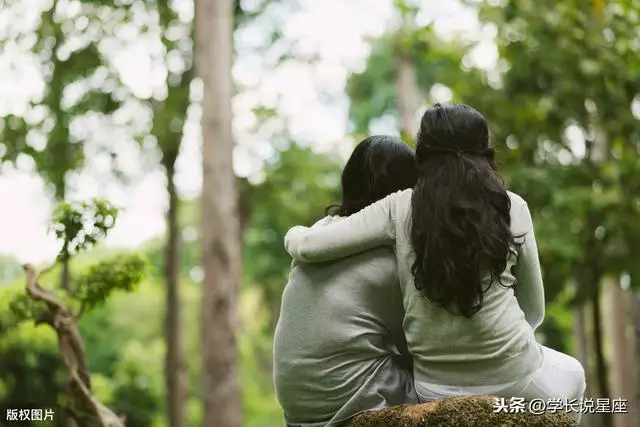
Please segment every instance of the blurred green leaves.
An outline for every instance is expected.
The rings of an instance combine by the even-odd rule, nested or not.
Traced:
[[[10,310],[14,317],[13,321],[17,323],[23,321],[30,319],[38,319],[45,311],[44,303],[38,301],[34,301],[30,296],[25,293],[21,293],[16,295],[10,300],[8,305]]]
[[[602,2],[596,7],[592,3],[519,0],[509,0],[504,2],[482,1],[466,2],[478,10],[482,26],[495,29],[499,60],[489,72],[474,68],[468,59],[476,44],[443,41],[425,27],[410,33],[415,41],[410,52],[417,70],[417,85],[426,104],[434,83],[443,84],[453,91],[453,100],[472,104],[487,117],[492,128],[499,161],[509,187],[526,198],[533,213],[550,298],[554,297],[582,269],[596,259],[603,272],[618,277],[625,272],[636,270],[632,255],[639,253],[640,225],[631,219],[638,214],[640,179],[640,122],[631,109],[640,92],[640,60],[630,52],[640,26],[631,1]],[[394,33],[376,39],[365,71],[354,74],[349,81],[348,90],[352,103],[350,113],[357,132],[367,133],[372,121],[389,114],[396,115],[395,65],[397,52],[393,47]],[[606,148],[603,162],[595,161],[598,141],[604,139]],[[634,286],[640,282],[640,276],[638,272],[631,275]]]
[[[372,42],[372,52],[364,70],[352,75],[347,88],[351,101],[350,117],[356,131],[366,134],[377,120],[398,117],[396,78],[396,64],[400,53],[410,55],[416,68],[418,89],[425,105],[433,102],[434,88],[441,84],[451,90],[451,101],[472,105],[488,118],[499,164],[508,188],[526,198],[532,213],[541,261],[548,311],[542,330],[548,345],[561,350],[569,347],[573,307],[599,298],[600,284],[605,276],[617,280],[624,275],[636,289],[640,283],[640,223],[637,219],[640,212],[640,74],[638,1],[617,0],[603,1],[465,0],[465,4],[477,10],[484,34],[493,34],[499,60],[489,69],[478,69],[473,56],[486,49],[486,42],[445,41],[426,28],[387,34]],[[592,317],[601,317],[593,310]],[[401,46],[393,40],[402,39]]]
[[[111,69],[99,47],[100,37],[91,36],[91,32],[83,32],[82,28],[94,28],[105,12],[94,6],[86,5],[80,6],[83,13],[78,17],[64,12],[64,5],[58,2],[53,2],[42,9],[35,27],[7,32],[3,38],[2,43],[10,43],[30,37],[34,39],[32,43],[20,43],[24,47],[21,53],[31,58],[36,66],[38,74],[44,79],[43,92],[35,95],[22,106],[9,106],[10,113],[0,118],[0,142],[0,167],[4,166],[5,162],[16,164],[21,155],[31,159],[38,173],[52,190],[52,195],[58,200],[65,200],[67,193],[67,179],[70,173],[81,169],[85,164],[85,144],[91,138],[71,131],[75,122],[92,112],[109,115],[116,111],[122,104],[123,98],[116,96],[116,88],[122,86]],[[108,77],[100,84],[93,84],[92,78],[105,72]],[[100,34],[105,36],[105,28],[101,28]],[[5,13],[19,13],[8,9]],[[12,113],[14,108],[21,113]],[[69,97],[73,91],[77,96]],[[80,20],[87,20],[80,26]]]
[[[430,92],[435,83],[450,88],[459,88],[452,95],[457,98],[463,92],[474,90],[466,87],[482,84],[479,72],[461,69],[461,62],[466,52],[466,45],[457,41],[445,41],[439,38],[430,25],[396,33],[388,33],[372,42],[372,49],[364,70],[351,75],[347,84],[347,93],[350,99],[350,116],[355,132],[360,135],[368,135],[371,123],[375,120],[387,116],[397,116],[399,111],[396,81],[396,75],[399,53],[408,56],[416,66],[416,81],[419,92],[419,97],[423,106],[433,99]]]
[[[251,202],[251,220],[245,236],[243,257],[244,273],[249,286],[256,285],[260,288],[270,311],[270,322],[266,327],[271,329],[277,318],[280,306],[280,297],[287,280],[291,259],[284,249],[283,240],[287,230],[294,224],[311,225],[325,215],[325,210],[330,204],[339,202],[340,163],[338,158],[328,154],[317,153],[309,148],[292,145],[287,149],[279,152],[274,160],[265,166],[265,174],[263,182],[248,187],[248,195]]]
[[[56,259],[56,263],[64,263],[76,255],[92,248],[104,239],[115,224],[119,210],[105,200],[97,199],[88,202],[62,202],[54,209],[51,227],[57,238],[62,241],[62,247]],[[114,291],[133,292],[144,278],[147,267],[146,261],[137,254],[119,254],[114,257],[91,265],[76,278],[73,289],[68,293],[62,293],[61,300],[69,304],[80,304],[80,311],[78,317],[86,311],[104,304]],[[14,323],[30,319],[40,321],[42,316],[48,314],[46,304],[34,299],[27,293],[21,292],[12,296],[8,306],[14,317]]]
[[[128,292],[134,291],[144,278],[146,264],[142,257],[136,254],[129,255],[120,255],[111,259],[103,261],[91,266],[82,274],[76,279],[74,292],[77,299],[88,309],[104,304],[113,292],[118,290]]]
[[[111,229],[115,226],[118,210],[107,201],[102,199],[96,199],[90,202],[62,202],[54,209],[51,229],[58,239],[62,240],[63,244],[58,256],[58,261],[68,260],[72,256],[82,251],[89,249],[105,237]]]

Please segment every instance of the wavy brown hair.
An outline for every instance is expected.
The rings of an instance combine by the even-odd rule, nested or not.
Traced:
[[[424,112],[417,137],[416,154],[418,178],[412,197],[410,235],[416,257],[412,269],[415,285],[429,300],[440,305],[452,313],[471,317],[480,310],[483,304],[483,279],[489,275],[492,283],[496,282],[502,285],[501,275],[505,269],[510,252],[517,246],[510,229],[510,200],[494,159],[494,151],[490,146],[490,135],[486,119],[472,107],[460,104],[436,105]]]

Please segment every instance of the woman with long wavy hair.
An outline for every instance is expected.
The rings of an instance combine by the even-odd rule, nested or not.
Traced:
[[[568,399],[575,419],[581,418],[577,406],[585,391],[585,374],[581,365],[576,359],[536,343],[534,332],[544,319],[544,292],[532,219],[526,202],[519,196],[506,190],[496,165],[487,122],[481,114],[469,106],[458,104],[443,105],[437,104],[424,113],[417,138],[416,153],[418,180],[414,189],[397,192],[338,223],[319,229],[298,226],[291,229],[284,240],[288,252],[298,261],[317,262],[337,259],[380,246],[393,246],[396,253],[405,314],[403,326],[414,365],[414,380],[419,399],[427,401],[447,396],[483,394],[530,399]]]

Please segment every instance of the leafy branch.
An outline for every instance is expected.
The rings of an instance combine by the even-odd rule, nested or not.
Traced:
[[[68,401],[67,408],[70,417],[79,425],[91,427],[123,427],[125,421],[95,399],[92,394],[90,373],[82,340],[77,323],[78,319],[87,311],[105,303],[114,291],[132,292],[145,277],[146,262],[138,254],[125,254],[92,265],[78,277],[74,291],[69,297],[81,307],[75,315],[70,303],[56,295],[53,290],[43,287],[40,283],[41,276],[53,267],[69,260],[81,252],[92,248],[105,238],[116,222],[118,210],[105,200],[94,200],[90,202],[62,203],[54,211],[51,229],[63,243],[54,264],[38,274],[31,264],[25,264],[26,284],[25,293],[16,295],[9,303],[10,310],[17,321],[33,320],[36,325],[45,324],[55,330],[58,340],[58,351],[67,372]]]

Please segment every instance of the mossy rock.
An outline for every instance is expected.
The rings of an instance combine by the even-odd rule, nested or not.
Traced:
[[[406,405],[362,413],[346,423],[343,427],[511,427],[515,426],[538,427],[577,427],[578,425],[570,416],[564,413],[555,413],[533,414],[528,412],[518,413],[495,413],[494,408],[495,398],[490,396],[466,396],[464,397],[453,397],[427,403],[415,405]]]

